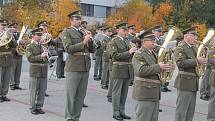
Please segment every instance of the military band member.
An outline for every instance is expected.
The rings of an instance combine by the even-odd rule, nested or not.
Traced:
[[[56,46],[57,54],[58,58],[57,59],[57,63],[56,72],[57,78],[65,78],[64,73],[65,62],[64,57],[65,59],[64,54],[65,50],[64,49],[62,41],[60,37],[60,32],[57,38],[55,38]]]
[[[42,21],[38,23],[37,27],[42,29],[42,30],[41,45],[42,43],[44,47],[45,46],[48,50],[49,57],[54,56],[58,55],[57,54],[57,53],[54,46],[57,44],[53,41],[52,40],[52,36],[48,31],[48,22],[46,21]],[[49,67],[53,67],[52,63],[56,60],[49,60]],[[46,91],[45,96],[48,97],[49,95],[49,93],[48,95]]]
[[[155,47],[156,40],[154,35],[146,32],[139,35],[139,36],[142,41],[142,47],[135,54],[132,60],[133,68],[134,66],[134,82],[133,97],[136,101],[135,111],[137,117],[137,121],[158,121],[159,108],[160,92],[160,86],[161,82],[160,82],[158,74],[162,71],[160,70],[170,69],[175,66],[173,66],[168,64],[158,63],[157,62],[157,54],[153,51]]]
[[[10,85],[11,90],[15,90],[17,89],[21,90],[22,88],[19,87],[20,83],[21,70],[22,66],[22,55],[18,54],[16,50],[17,49],[13,49],[12,54],[13,52],[13,69],[12,73],[13,73],[11,80]],[[18,31],[18,23],[13,23],[9,25],[9,28],[12,29],[13,33],[13,36],[16,42],[18,41],[20,33]],[[18,43],[17,44],[18,46]]]
[[[104,30],[104,36],[105,36],[103,40],[102,41],[101,45],[104,51],[103,50],[102,61],[102,74],[101,83],[102,87],[100,88],[104,89],[108,89],[108,86],[110,78],[109,63],[110,58],[108,53],[107,50],[107,45],[111,40],[112,30],[110,27],[105,27]]]
[[[40,43],[42,35],[42,30],[41,28],[37,28],[32,30],[32,43],[27,46],[27,58],[30,63],[30,71],[29,69],[30,77],[30,97],[31,113],[35,115],[39,114],[43,114],[45,113],[41,108],[43,107],[45,96],[45,92],[47,87],[47,83],[48,65],[48,50]]]
[[[6,32],[6,27],[8,23],[7,20],[3,19],[1,19],[0,22],[0,31],[1,39],[5,39],[12,40],[9,43],[2,46],[0,46],[0,102],[9,101],[11,100],[6,97],[7,96],[9,87],[9,83],[11,80],[12,72],[11,74],[13,67],[13,60],[12,49],[16,47],[16,43],[14,39],[13,38],[12,34],[7,31]],[[2,42],[1,44],[3,44]]]
[[[67,16],[69,17],[71,26],[67,28],[62,32],[62,36],[61,37],[64,47],[65,50],[68,55],[66,61],[65,69],[66,75],[66,105],[65,118],[69,121],[79,121],[79,119],[81,115],[82,108],[87,89],[88,82],[89,72],[91,65],[90,52],[94,51],[92,39],[92,34],[86,30],[84,34],[83,31],[80,31],[79,28],[81,24],[81,14],[79,10],[71,13]]]
[[[194,28],[191,28],[184,31],[184,38],[182,42],[176,47],[174,54],[177,66],[178,66],[179,72],[177,77],[175,81],[174,87],[177,88],[177,99],[176,106],[175,121],[192,121],[194,116],[196,101],[196,94],[198,90],[199,82],[198,83],[199,78],[196,73],[195,69],[197,65],[197,63],[202,64],[207,64],[207,58],[201,58],[203,57],[196,58],[197,54],[197,49],[195,46],[195,41],[197,41],[198,35]]]
[[[104,26],[98,26],[97,30],[97,34],[94,36],[95,52],[94,54],[95,56],[94,72],[94,80],[100,80],[102,75],[102,62],[103,48],[101,47],[101,43],[104,38],[105,38],[104,33]]]
[[[131,43],[136,46],[137,46],[136,42],[137,42],[136,34],[136,30],[135,25],[129,25],[128,28],[128,34],[126,38],[127,41],[126,42],[130,47]],[[134,75],[133,67],[131,64],[129,67],[130,81],[130,85],[129,83],[130,86],[133,85]]]
[[[113,82],[112,73],[112,69],[113,61],[110,55],[109,49],[107,48],[111,48],[110,45],[111,47],[110,43],[110,41],[107,45],[106,49],[109,56],[109,62],[108,66],[109,64],[108,70],[109,68],[109,75],[110,73],[109,78],[109,83],[108,87],[107,100],[108,102],[112,103],[112,96]],[[111,41],[113,37],[114,38],[117,33],[115,32],[109,37],[111,37]]]
[[[209,83],[206,85],[209,85],[211,90],[210,91],[210,96],[209,100],[208,109],[207,121],[214,121],[215,119],[215,48],[213,43],[213,45],[210,49],[209,54],[208,60],[209,58],[208,65],[210,65],[211,69],[210,72],[211,70],[211,72],[209,76]]]
[[[110,47],[108,51],[110,52],[111,57],[113,61],[112,72],[113,83],[112,96],[113,116],[114,119],[119,120],[127,119],[131,119],[131,117],[127,116],[125,113],[125,104],[127,96],[128,91],[130,74],[129,73],[129,65],[132,64],[128,62],[131,58],[133,54],[137,49],[138,48],[132,47],[130,50],[125,41],[125,39],[127,32],[127,23],[121,23],[117,25],[116,24],[117,31],[117,35],[112,39],[110,43]]]

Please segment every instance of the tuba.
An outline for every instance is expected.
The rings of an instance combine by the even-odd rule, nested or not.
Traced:
[[[27,26],[23,26],[18,40],[17,39],[18,46],[16,48],[16,52],[20,55],[25,55],[26,51],[26,48],[29,43],[30,43],[30,39],[28,35],[26,33],[28,27]]]
[[[197,58],[200,57],[207,58],[208,56],[208,48],[207,46],[211,41],[215,35],[215,30],[212,28],[210,28],[207,33],[207,34],[198,48],[197,54]],[[207,65],[198,64],[197,62],[196,72],[198,76],[202,76],[204,73],[206,69]]]
[[[0,47],[8,45],[12,40],[14,38],[10,35],[9,31],[5,31],[2,33],[0,33]]]
[[[175,62],[172,48],[167,49],[167,45],[172,41],[176,39],[177,37],[181,35],[181,31],[176,27],[175,26],[171,26],[165,38],[165,40],[162,46],[161,45],[158,53],[158,63],[163,62],[166,64],[175,64]],[[167,81],[168,83],[171,79],[173,74],[173,70],[171,69],[169,70],[165,70],[161,71],[160,76],[159,74],[161,82],[163,84],[165,84]]]

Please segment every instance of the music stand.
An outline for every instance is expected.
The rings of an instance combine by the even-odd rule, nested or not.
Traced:
[[[54,61],[52,71],[49,77],[49,80],[51,80],[52,76],[56,77],[56,75],[54,73],[56,69],[57,63],[57,61],[56,61],[58,57],[59,56],[52,56],[48,59],[51,61]],[[51,69],[51,68],[50,67],[50,69]]]

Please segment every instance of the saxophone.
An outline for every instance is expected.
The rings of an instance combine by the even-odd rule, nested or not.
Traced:
[[[165,38],[165,40],[162,46],[161,45],[158,53],[158,63],[162,62],[166,64],[175,64],[174,55],[173,56],[173,51],[170,47],[170,49],[167,49],[167,47],[168,43],[174,40],[179,36],[181,35],[181,31],[176,27],[175,26],[171,26]],[[173,73],[174,70],[170,69],[171,70],[162,70],[159,76],[160,76],[161,83],[164,84],[167,82],[169,82],[171,80]]]
[[[208,30],[207,34],[198,48],[197,54],[197,58],[200,57],[207,58],[208,56],[208,50],[207,46],[212,40],[214,36],[215,38],[215,30],[212,28],[208,29]],[[202,76],[205,72],[207,65],[199,64],[197,62],[196,72],[198,76]]]

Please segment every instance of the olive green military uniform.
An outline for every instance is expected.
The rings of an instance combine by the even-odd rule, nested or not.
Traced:
[[[8,93],[9,86],[9,82],[11,81],[13,65],[13,60],[12,49],[16,47],[16,43],[14,39],[12,38],[11,42],[8,44],[0,47],[0,98],[3,97],[5,97]],[[7,34],[10,36],[11,36],[13,35]]]
[[[211,66],[211,72],[209,78],[209,85],[211,89],[210,94],[210,98],[209,102],[210,101],[208,106],[208,110],[207,121],[215,121],[215,49],[213,46],[209,52],[209,63]]]
[[[192,121],[194,116],[196,101],[196,92],[198,91],[198,87],[199,83],[198,81],[199,79],[196,73],[195,67],[197,66],[197,58],[196,60],[197,51],[196,47],[188,45],[185,41],[182,41],[175,50],[175,53],[174,53],[177,66],[178,66],[179,72],[179,73],[175,81],[174,87],[177,88],[177,95],[178,93],[176,105],[177,106],[176,111],[175,117],[175,121]]]
[[[94,50],[92,41],[89,43],[85,45],[83,42],[84,38],[83,39],[83,34],[73,27],[71,27],[64,30],[61,37],[64,47],[65,50],[68,54],[66,61],[65,69],[66,73],[66,105],[65,118],[67,119],[71,119],[75,121],[79,121],[84,100],[86,93],[88,81],[90,66],[91,68],[91,63],[90,52],[93,52]]]
[[[30,68],[29,72],[30,76],[30,104],[33,110],[34,109],[39,109],[43,107],[45,95],[45,92],[47,88],[47,83],[48,65],[48,59],[45,59],[41,57],[41,53],[42,54],[44,50],[43,49],[44,47],[40,44],[33,41],[32,42],[32,43],[27,46],[27,58],[30,63]]]
[[[112,71],[113,61],[110,55],[109,48],[111,48],[110,41],[107,45],[107,49],[106,49],[108,53],[109,57],[109,62],[108,66],[109,64],[108,70],[109,68],[109,75],[110,73],[109,78],[109,82],[108,89],[107,98],[112,101],[112,94],[113,84]]]
[[[12,70],[13,75],[10,83],[11,88],[14,88],[19,87],[20,81],[21,72],[22,64],[22,55],[19,55],[15,49],[14,48],[12,52],[13,54],[13,64],[14,62],[13,67],[13,72]],[[19,34],[20,33],[17,32],[13,33],[14,37],[14,38],[17,42],[19,35]]]
[[[127,96],[129,83],[130,74],[129,73],[129,67],[131,63],[129,63],[130,58],[131,60],[132,55],[128,52],[129,49],[124,39],[118,36],[117,36],[111,40],[110,45],[110,49],[109,49],[111,57],[113,61],[112,72],[113,83],[112,96],[113,114],[115,116],[121,115],[125,115],[125,104]]]
[[[151,51],[151,52],[147,49],[143,47],[141,48],[140,48],[138,52],[136,52],[132,60],[132,62],[134,69],[134,76],[135,74],[134,80],[133,97],[136,101],[135,111],[137,117],[137,121],[158,121],[159,108],[160,92],[160,82],[158,74],[160,73],[160,67],[157,63],[157,56],[155,52]]]
[[[101,44],[104,51],[103,50],[102,63],[102,73],[101,84],[104,86],[108,86],[110,77],[109,65],[110,61],[109,63],[110,57],[107,51],[107,44],[110,42],[111,38],[107,36],[103,39],[105,40],[102,40],[102,44]]]
[[[200,99],[208,101],[210,97],[210,90],[209,81],[209,77],[211,73],[211,69],[210,65],[208,65],[203,76],[202,77],[200,87]]]
[[[94,73],[94,78],[96,79],[100,79],[102,75],[102,61],[103,49],[101,45],[102,41],[104,38],[105,37],[104,34],[99,33],[97,34],[96,34],[94,38],[95,42],[94,43],[96,44],[95,49],[95,58]]]
[[[55,41],[56,43],[56,48],[58,57],[57,60],[56,74],[59,78],[60,77],[64,76],[64,66],[65,68],[64,54],[63,55],[64,51],[63,44],[61,39],[59,38],[61,37],[57,37]]]
[[[126,38],[127,41],[126,42],[129,46],[130,42],[134,43],[135,44],[137,39],[136,38],[134,35],[130,34],[128,34],[128,36]],[[133,83],[134,77],[134,72],[133,67],[131,64],[129,67],[130,81],[130,83]]]

